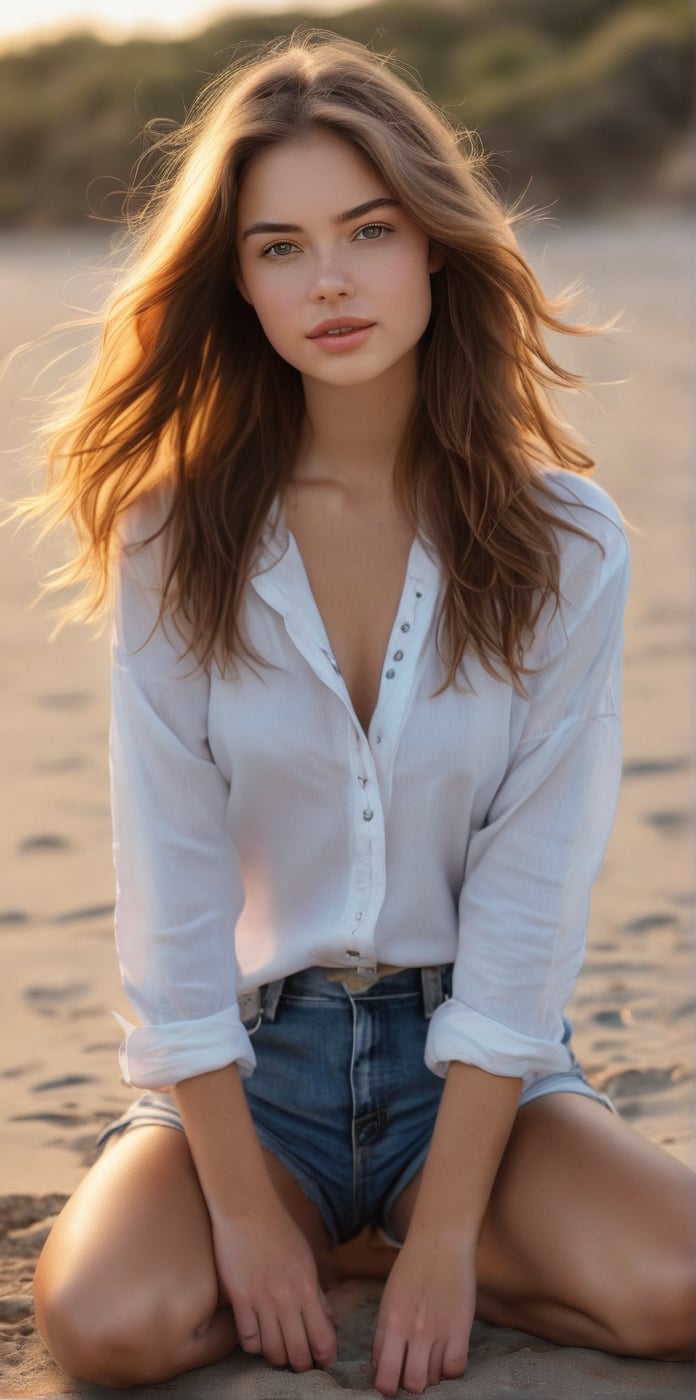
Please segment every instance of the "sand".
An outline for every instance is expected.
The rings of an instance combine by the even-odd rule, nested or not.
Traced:
[[[624,330],[602,341],[563,343],[565,359],[600,380],[618,381],[564,412],[582,426],[600,463],[597,478],[613,493],[632,525],[633,583],[626,621],[624,780],[612,842],[593,898],[586,963],[572,1007],[577,1051],[594,1084],[608,1091],[635,1128],[685,1162],[693,1160],[694,1011],[692,714],[693,506],[689,459],[689,223],[685,215],[631,211],[622,218],[547,228],[524,240],[537,269],[550,290],[582,276],[599,319],[625,306]],[[0,1396],[103,1395],[99,1388],[70,1382],[49,1359],[34,1329],[30,1295],[31,1270],[51,1220],[94,1156],[94,1136],[131,1096],[119,1081],[116,1053],[119,1033],[109,1008],[129,1012],[120,986],[112,938],[113,874],[111,862],[107,756],[108,697],[107,636],[94,639],[89,628],[68,628],[49,646],[51,600],[30,608],[39,577],[64,559],[64,542],[55,536],[32,552],[28,530],[0,534],[0,754],[3,788],[0,822],[2,1013],[0,1024]],[[428,1394],[449,1398],[671,1397],[696,1391],[693,1366],[614,1358],[594,1351],[554,1347],[522,1334],[476,1324],[467,1380],[446,1382]],[[332,1292],[339,1323],[339,1359],[328,1374],[293,1375],[244,1356],[135,1395],[273,1397],[368,1393],[369,1337],[380,1290],[375,1282],[346,1281]],[[34,336],[92,295],[84,270],[98,260],[100,239],[93,234],[0,237],[0,283],[5,308],[0,353]],[[0,493],[7,500],[30,489],[27,391],[45,352],[9,366],[0,387],[3,446]],[[40,394],[57,379],[54,367],[36,388]]]

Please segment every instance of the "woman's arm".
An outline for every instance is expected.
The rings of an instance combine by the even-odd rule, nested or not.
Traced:
[[[190,655],[182,659],[185,644],[171,618],[156,626],[166,568],[164,533],[141,549],[131,551],[136,542],[151,535],[166,516],[163,502],[139,501],[120,523],[114,567],[115,596],[112,640],[109,751],[114,864],[116,879],[115,932],[122,982],[141,1023],[136,1027],[118,1018],[128,1034],[120,1052],[123,1079],[137,1087],[157,1089],[236,1061],[245,1075],[256,1065],[251,1042],[239,1016],[234,934],[245,897],[236,846],[229,822],[229,784],[215,763],[208,744],[209,677]]]
[[[134,1085],[154,1089],[173,1086],[211,1220],[218,1273],[233,1307],[239,1338],[248,1351],[263,1351],[270,1361],[304,1370],[335,1355],[335,1331],[325,1311],[312,1252],[272,1187],[240,1078],[254,1069],[255,1055],[239,1014],[234,933],[244,896],[238,857],[228,820],[229,784],[214,762],[208,743],[209,678],[190,655],[181,662],[174,622],[156,626],[164,575],[163,536],[132,554],[127,547],[153,533],[164,516],[147,501],[128,514],[120,532],[121,553],[115,562],[115,608],[112,650],[110,760],[116,889],[116,939],[123,983],[143,1024],[130,1027],[120,1054],[123,1077]]]
[[[449,1066],[431,1144],[406,1239],[394,1264],[382,1296],[373,1343],[373,1363],[376,1367],[375,1388],[385,1395],[396,1395],[400,1383],[417,1393],[443,1379],[461,1376],[465,1370],[476,1299],[476,1251],[480,1230],[497,1169],[511,1130],[519,1098],[521,1079],[493,1076],[472,1065],[454,1062]]]
[[[514,696],[511,715],[510,760],[481,828],[470,833],[458,906],[459,930],[450,998],[436,1010],[429,1024],[425,1055],[430,1070],[443,1076],[451,1060],[474,1064],[496,1076],[538,1077],[567,1069],[563,1017],[583,961],[591,891],[602,864],[613,825],[620,788],[622,761],[620,701],[624,610],[631,570],[627,542],[618,522],[600,515],[597,527],[606,552],[574,536],[565,547],[561,575],[562,607],[546,627],[541,627],[525,661],[538,672],[524,678],[529,698]]]
[[[400,1363],[405,1366],[403,1383],[416,1389],[464,1370],[475,1295],[474,1247],[500,1157],[508,1138],[523,1078],[568,1068],[567,1052],[562,1042],[564,1012],[582,962],[590,894],[612,829],[621,775],[620,706],[623,616],[630,572],[627,542],[611,506],[595,520],[606,552],[574,536],[565,542],[561,576],[561,607],[531,647],[527,663],[542,669],[525,680],[530,698],[513,702],[512,756],[482,828],[470,837],[459,903],[459,939],[453,974],[453,994],[432,1016],[426,1043],[426,1062],[434,1072],[447,1077],[440,1113],[408,1237],[385,1292],[376,1330],[377,1387],[394,1395]],[[579,521],[591,529],[592,515]]]
[[[513,1124],[521,1088],[521,1078],[493,1076],[473,1065],[453,1061],[449,1066],[433,1135],[409,1229],[408,1240],[422,1238],[432,1231],[447,1231],[464,1243],[476,1245],[496,1172]]]
[[[180,1082],[173,1090],[209,1212],[217,1267],[222,1286],[231,1304],[240,1343],[248,1352],[261,1353],[274,1365],[290,1365],[298,1372],[329,1364],[336,1356],[336,1337],[319,1284],[315,1262],[309,1243],[282,1203],[270,1179],[237,1068],[233,1065]]]

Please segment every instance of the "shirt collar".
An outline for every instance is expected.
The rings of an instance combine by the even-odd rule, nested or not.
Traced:
[[[261,533],[255,560],[255,568],[250,580],[257,593],[276,607],[281,599],[284,604],[282,612],[302,605],[300,594],[301,580],[309,589],[309,584],[298,545],[286,522],[282,494],[277,492]],[[407,578],[423,597],[434,598],[443,580],[435,549],[418,532],[412,544],[407,569]]]

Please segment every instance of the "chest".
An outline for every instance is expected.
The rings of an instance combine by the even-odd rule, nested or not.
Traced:
[[[286,506],[286,519],[301,554],[307,577],[336,661],[363,730],[366,734],[377,702],[388,644],[404,586],[413,536],[412,527],[393,511],[386,509],[361,517],[338,520],[318,515],[316,509]]]

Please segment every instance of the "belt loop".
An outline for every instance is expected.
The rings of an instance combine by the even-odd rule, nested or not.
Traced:
[[[277,1008],[284,984],[286,978],[282,978],[273,982],[267,984],[260,989],[262,994],[261,1007],[261,1016],[264,1022],[274,1022],[276,1018]]]
[[[252,1032],[258,1029],[261,1022],[261,994],[259,988],[238,995],[238,1002],[240,1017],[247,1030]],[[250,1025],[252,1018],[256,1018],[254,1026]]]
[[[421,968],[421,976],[424,1016],[428,1021],[445,998],[441,965]]]

